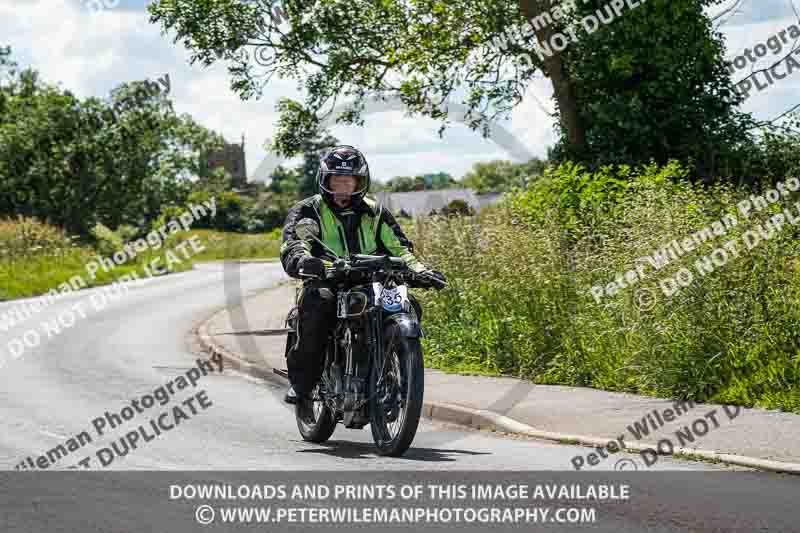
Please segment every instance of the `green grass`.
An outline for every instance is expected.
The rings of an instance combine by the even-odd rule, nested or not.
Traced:
[[[98,252],[90,246],[78,245],[61,231],[30,219],[13,221],[0,219],[0,301],[42,295],[79,275],[88,288],[111,283],[123,276],[135,273],[141,278],[148,276],[144,267],[157,260],[157,268],[167,268],[170,273],[191,270],[195,262],[225,260],[276,260],[280,244],[274,235],[248,235],[225,233],[208,230],[192,230],[171,235],[164,246],[158,250],[149,249],[136,256],[133,261],[115,267],[106,272],[103,268],[98,268],[94,280],[87,270],[86,265],[97,259]],[[185,254],[178,251],[176,247],[194,237],[202,250],[195,253],[189,244],[184,245]],[[167,257],[167,251],[171,251],[172,257]]]
[[[189,230],[191,231],[178,233],[169,240],[171,246],[194,237],[201,243],[205,250],[193,255],[193,260],[198,262],[207,261],[236,260],[277,260],[279,254],[280,240],[276,232],[269,235],[259,234],[250,234],[228,233],[209,230]]]
[[[75,276],[79,276],[90,287],[108,284],[125,275],[135,272],[141,277],[147,276],[143,267],[157,256],[163,258],[163,254],[153,253],[143,255],[141,260],[134,263],[124,264],[111,269],[107,272],[101,268],[93,279],[86,269],[86,264],[94,260],[95,254],[91,249],[79,248],[57,256],[40,255],[13,261],[0,261],[0,301],[41,295],[52,289],[58,290],[59,286]],[[171,272],[190,270],[193,264],[187,260],[181,263],[172,265]]]

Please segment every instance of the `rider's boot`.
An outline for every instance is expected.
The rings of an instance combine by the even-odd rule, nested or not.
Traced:
[[[296,404],[299,400],[302,395],[295,390],[294,386],[290,386],[284,398],[284,402],[291,404]]]

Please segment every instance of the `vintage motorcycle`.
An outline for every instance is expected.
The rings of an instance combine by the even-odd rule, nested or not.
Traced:
[[[336,286],[338,320],[326,343],[324,368],[321,379],[315,386],[308,399],[303,399],[294,404],[298,428],[304,440],[319,443],[328,441],[338,422],[351,429],[362,429],[368,422],[380,456],[400,456],[408,449],[415,436],[422,412],[424,388],[424,367],[420,338],[423,332],[419,321],[421,310],[415,300],[409,298],[408,287],[444,289],[446,283],[435,277],[411,271],[399,257],[354,254],[346,258],[339,257],[319,239],[319,225],[312,219],[302,219],[296,226],[297,235],[304,240],[314,240],[329,251],[333,266],[326,268],[324,279]],[[296,348],[298,336],[298,309],[296,305],[287,317],[287,352]]]

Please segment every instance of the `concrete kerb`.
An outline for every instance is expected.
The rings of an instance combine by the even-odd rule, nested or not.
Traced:
[[[478,429],[492,429],[556,442],[576,444],[593,447],[607,445],[610,438],[567,434],[542,430],[528,425],[503,415],[484,410],[473,409],[451,404],[431,402],[425,402],[424,413],[429,418],[468,426]],[[762,459],[707,450],[676,447],[673,454],[658,454],[675,456],[691,460],[693,458],[781,473],[800,474],[800,464]],[[658,450],[656,443],[625,443],[624,451],[639,452],[647,449]]]
[[[423,417],[439,421],[482,430],[498,431],[562,443],[577,444],[591,447],[607,445],[609,438],[568,434],[541,430],[500,414],[485,410],[475,409],[449,403],[425,401],[423,405]],[[203,350],[212,356],[217,354],[224,358],[228,365],[240,372],[284,386],[288,386],[288,380],[268,369],[263,368],[244,360],[237,355],[216,343],[208,331],[208,325],[219,314],[228,310],[224,308],[218,311],[196,328],[196,335]],[[775,461],[700,449],[676,448],[673,454],[658,454],[675,456],[690,460],[699,459],[779,473],[800,474],[800,464]],[[658,445],[649,443],[625,443],[624,450],[630,452],[640,452],[646,449],[658,450]]]

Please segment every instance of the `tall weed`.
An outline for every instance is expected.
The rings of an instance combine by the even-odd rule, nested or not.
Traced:
[[[698,400],[707,399],[800,412],[800,286],[798,274],[798,227],[787,224],[748,250],[743,239],[748,230],[758,235],[758,226],[799,199],[797,194],[747,218],[737,211],[736,203],[753,192],[724,185],[706,187],[688,182],[685,170],[675,163],[664,166],[606,168],[593,175],[572,164],[549,169],[530,189],[475,217],[449,218],[438,217],[415,223],[409,232],[426,260],[447,274],[452,286],[440,292],[420,294],[425,307],[426,349],[429,365],[447,369],[517,376],[541,383],[575,385]],[[681,242],[726,216],[729,224],[698,246],[662,264],[646,258],[675,240]],[[643,278],[597,300],[591,288],[605,286],[637,267]],[[682,269],[693,273],[693,281],[670,296],[661,288]],[[715,264],[709,255],[731,240],[735,245],[721,264]]]

